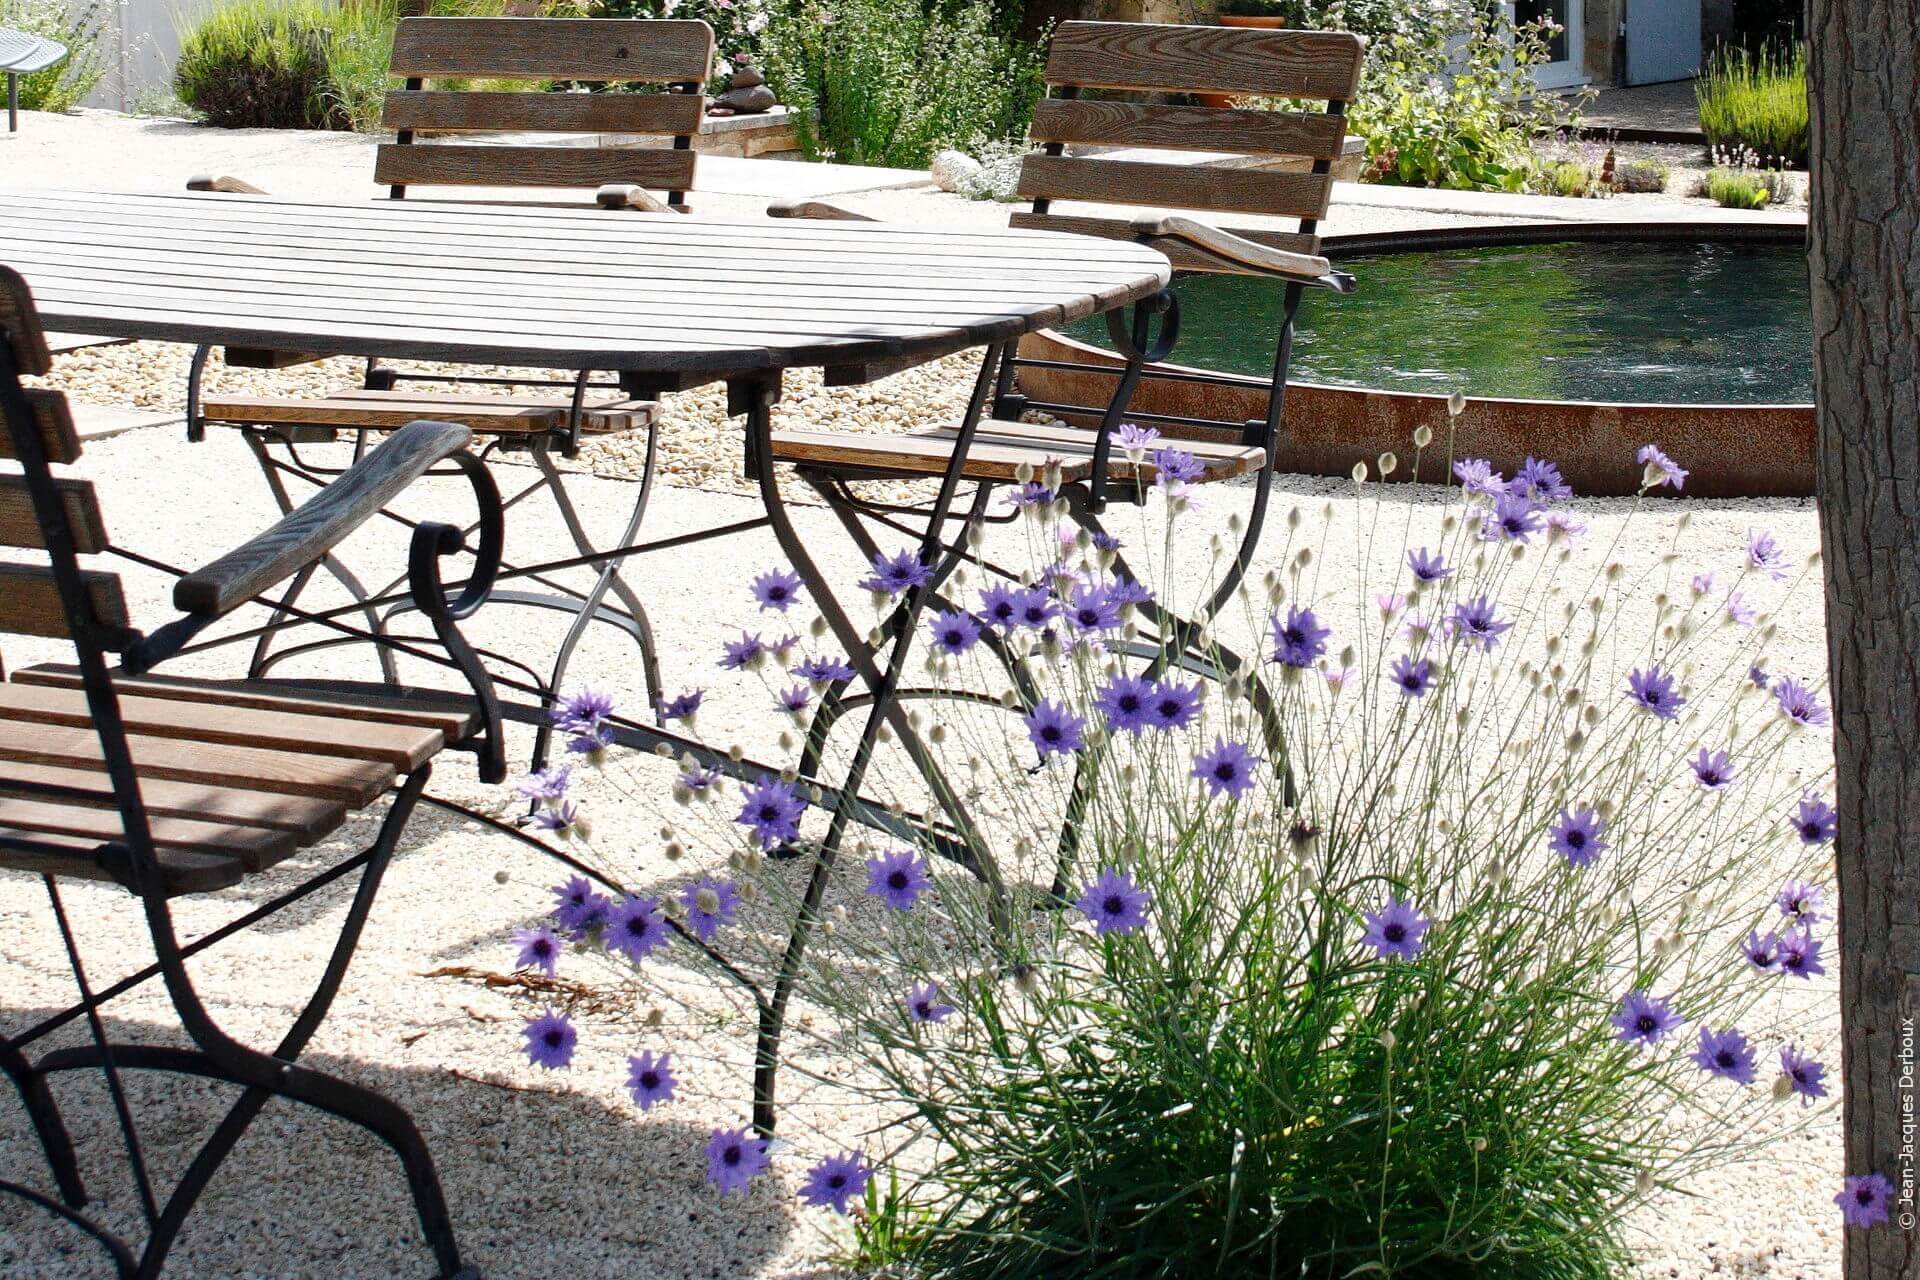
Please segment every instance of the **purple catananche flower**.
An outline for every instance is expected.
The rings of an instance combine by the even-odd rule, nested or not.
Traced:
[[[1499,620],[1495,613],[1496,606],[1487,596],[1482,595],[1472,600],[1456,604],[1447,620],[1448,629],[1456,639],[1487,652],[1496,647],[1502,634],[1511,629],[1513,624]]]
[[[757,784],[746,789],[736,822],[750,828],[762,848],[770,848],[799,838],[799,821],[806,809],[806,803],[789,784],[768,775],[762,775]]]
[[[761,662],[766,655],[766,646],[758,633],[750,634],[743,630],[737,640],[723,641],[723,652],[718,664],[722,668],[728,670],[746,670]]]
[[[1112,442],[1124,452],[1131,454],[1138,453],[1142,454],[1161,438],[1161,434],[1157,428],[1140,426],[1131,422],[1119,424]]]
[[[812,698],[812,688],[808,685],[803,683],[793,685],[782,691],[776,699],[782,711],[795,715],[803,711],[810,705]]]
[[[868,894],[881,898],[889,907],[899,911],[910,911],[932,883],[926,861],[912,850],[895,850],[867,860],[869,875]]]
[[[811,658],[794,665],[793,675],[816,684],[829,684],[852,680],[855,676],[855,670],[843,660],[835,658]]]
[[[706,1148],[708,1163],[707,1177],[724,1195],[746,1190],[751,1181],[769,1167],[768,1140],[750,1136],[748,1128],[743,1126],[735,1129],[724,1129],[713,1131]]]
[[[802,589],[802,581],[798,575],[785,568],[777,568],[761,573],[752,580],[751,591],[762,610],[775,610],[783,613],[798,599]]]
[[[1543,529],[1543,511],[1528,498],[1507,494],[1496,499],[1491,517],[1482,524],[1482,538],[1527,543],[1532,535]]]
[[[549,715],[553,725],[563,733],[589,734],[598,731],[612,715],[614,706],[611,695],[592,689],[586,689],[565,697]]]
[[[1032,744],[1042,758],[1056,754],[1068,754],[1078,750],[1084,745],[1085,721],[1073,715],[1063,704],[1048,700],[1040,703],[1023,719]]]
[[[859,581],[860,588],[880,594],[892,596],[924,585],[931,577],[931,568],[923,563],[917,551],[908,548],[890,557],[876,553],[871,562],[871,575]]]
[[[929,980],[909,989],[903,1001],[911,1022],[918,1024],[940,1022],[955,1012],[955,1007],[942,1001],[938,986]]]
[[[608,950],[624,956],[636,965],[668,941],[669,930],[656,898],[628,896],[611,909],[601,940]]]
[[[1061,613],[1059,603],[1043,588],[1037,586],[1020,589],[1014,593],[1014,601],[1019,625],[1035,630],[1042,630]]]
[[[1822,944],[1805,926],[1782,933],[1780,940],[1780,970],[1784,974],[1808,980],[1826,972],[1819,961]]]
[[[1640,989],[1627,993],[1612,1020],[1618,1038],[1624,1043],[1646,1047],[1656,1046],[1685,1021],[1672,1010],[1668,1002]]]
[[[673,1100],[677,1081],[672,1073],[669,1055],[645,1051],[628,1059],[629,1071],[627,1086],[630,1095],[643,1112],[650,1111],[652,1106]]]
[[[604,895],[593,890],[589,881],[583,876],[576,875],[552,889],[556,902],[551,914],[560,929],[577,938],[606,919],[612,905],[611,900]]]
[[[1701,788],[1710,792],[1723,790],[1734,781],[1735,771],[1728,753],[1724,751],[1710,752],[1703,746],[1689,765]]]
[[[1755,1054],[1745,1037],[1736,1029],[1731,1027],[1718,1031],[1703,1026],[1699,1032],[1698,1048],[1690,1058],[1710,1075],[1749,1086],[1755,1078]]]
[[[1290,607],[1284,620],[1276,614],[1270,621],[1274,644],[1272,655],[1274,661],[1291,667],[1306,668],[1326,652],[1330,628],[1322,625],[1312,610]]]
[[[732,923],[740,898],[738,889],[730,882],[719,880],[709,875],[683,891],[681,900],[686,910],[688,927],[703,941],[711,941],[718,929]]]
[[[527,1043],[525,1051],[531,1064],[550,1070],[566,1068],[571,1062],[577,1040],[577,1032],[569,1019],[549,1008],[526,1024],[523,1033]]]
[[[1748,564],[1751,569],[1759,571],[1775,581],[1783,580],[1788,576],[1790,569],[1786,554],[1770,533],[1749,529],[1748,534]]]
[[[1758,619],[1757,610],[1745,600],[1740,592],[1734,591],[1728,597],[1725,607],[1725,616],[1730,623],[1744,627],[1752,627]]]
[[[1086,886],[1075,905],[1093,921],[1096,933],[1101,936],[1129,934],[1145,926],[1147,909],[1151,904],[1151,895],[1116,866],[1102,867],[1097,878]]]
[[[1510,491],[1540,504],[1570,500],[1574,496],[1571,487],[1567,485],[1558,467],[1554,463],[1527,456],[1509,486]]]
[[[517,948],[516,968],[537,968],[547,977],[554,977],[562,944],[552,930],[544,926],[516,931],[511,939]]]
[[[1156,482],[1163,487],[1190,484],[1201,479],[1206,469],[1191,452],[1166,447],[1152,453],[1152,464],[1156,472]]]
[[[1824,1083],[1825,1065],[1807,1055],[1796,1046],[1789,1045],[1782,1048],[1779,1055],[1782,1073],[1792,1093],[1801,1097],[1803,1107],[1810,1105],[1814,1100],[1827,1096],[1828,1090]]]
[[[1773,694],[1781,714],[1797,726],[1823,726],[1831,722],[1830,713],[1810,687],[1791,677],[1782,677],[1773,685]]]
[[[1425,948],[1424,936],[1432,924],[1431,919],[1424,916],[1410,903],[1391,897],[1380,911],[1365,914],[1366,929],[1362,942],[1372,948],[1379,958],[1413,959]]]
[[[1254,771],[1261,761],[1243,745],[1216,737],[1213,746],[1196,757],[1192,770],[1192,776],[1203,781],[1212,797],[1224,795],[1235,800],[1252,787]]]
[[[808,1171],[799,1193],[804,1203],[814,1207],[829,1207],[843,1215],[850,1213],[852,1201],[864,1194],[873,1172],[861,1153],[848,1151],[822,1159]]]
[[[1550,848],[1574,867],[1583,867],[1591,864],[1609,847],[1604,835],[1606,824],[1593,807],[1584,805],[1571,811],[1563,807],[1548,831]]]
[[[1424,548],[1418,548],[1408,553],[1407,559],[1409,568],[1416,581],[1427,585],[1450,577],[1453,571],[1447,564],[1443,555]]]
[[[957,656],[970,650],[980,639],[981,625],[965,612],[949,611],[936,614],[929,624],[932,648],[945,656]]]
[[[1776,896],[1775,901],[1780,913],[1800,925],[1810,925],[1824,921],[1827,917],[1823,889],[1807,881],[1789,880]]]
[[[1789,819],[1803,845],[1813,845],[1823,844],[1833,840],[1837,833],[1837,811],[1823,799],[1810,795],[1802,798],[1794,815]]]
[[[1669,486],[1680,492],[1690,472],[1682,468],[1653,443],[1640,447],[1635,459],[1643,465],[1643,488],[1653,488]]]
[[[1500,473],[1493,471],[1489,462],[1481,459],[1465,459],[1454,462],[1453,473],[1460,481],[1464,490],[1470,495],[1486,498],[1497,498],[1507,491],[1506,481]]]
[[[1006,583],[993,583],[980,592],[980,618],[989,625],[1011,630],[1018,622],[1018,611],[1015,601],[1015,588]]]
[[[1188,684],[1182,684],[1170,677],[1156,683],[1149,701],[1149,724],[1155,728],[1169,731],[1185,727],[1197,716],[1202,696],[1202,686],[1198,680]]]
[[[1407,656],[1401,656],[1395,660],[1390,669],[1391,678],[1404,695],[1410,697],[1423,697],[1432,684],[1432,661],[1422,658],[1417,661]]]
[[[515,785],[516,792],[525,799],[538,802],[550,802],[562,799],[566,794],[570,782],[571,768],[562,766],[549,768],[529,775]]]
[[[1760,973],[1776,973],[1780,971],[1780,938],[1776,932],[1770,932],[1763,936],[1756,930],[1750,932],[1748,939],[1742,945],[1742,952],[1749,964]]]
[[[1664,720],[1672,719],[1688,699],[1677,693],[1673,677],[1656,664],[1642,670],[1637,668],[1630,673],[1628,697],[1657,718]]]
[[[1067,622],[1075,628],[1084,632],[1102,631],[1119,627],[1121,623],[1119,606],[1110,589],[1105,586],[1081,586],[1074,588],[1063,612]]]
[[[1868,1229],[1888,1221],[1894,1190],[1892,1183],[1878,1171],[1863,1175],[1845,1177],[1841,1191],[1834,1196],[1834,1201],[1841,1210],[1846,1226]]]
[[[691,721],[703,703],[704,693],[703,689],[695,689],[670,699],[661,699],[657,705],[660,718],[664,721]]]
[[[1138,734],[1147,727],[1151,716],[1150,704],[1154,693],[1154,684],[1142,678],[1122,674],[1097,690],[1093,704],[1101,713],[1109,730]]]

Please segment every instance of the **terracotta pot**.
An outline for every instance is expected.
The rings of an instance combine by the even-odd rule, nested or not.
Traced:
[[[1283,29],[1286,25],[1286,19],[1276,16],[1234,15],[1222,15],[1216,17],[1220,26],[1257,29]],[[1217,108],[1230,108],[1233,104],[1233,95],[1211,93],[1202,93],[1194,95],[1202,105]]]

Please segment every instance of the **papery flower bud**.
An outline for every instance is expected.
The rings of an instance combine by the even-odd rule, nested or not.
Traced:
[[[1431,445],[1433,437],[1432,429],[1425,425],[1420,425],[1415,428],[1412,435],[1413,442],[1416,448],[1423,450]]]
[[[1397,468],[1397,457],[1393,452],[1387,451],[1380,454],[1377,460],[1378,469],[1382,477],[1390,476]]]
[[[1351,470],[1352,479],[1357,484],[1362,484],[1367,480],[1369,472],[1367,465],[1363,460],[1355,463]]]
[[[1386,1052],[1391,1053],[1397,1044],[1397,1038],[1391,1030],[1387,1029],[1382,1031],[1377,1038],[1380,1045]]]
[[[1024,460],[1017,464],[1015,472],[1015,479],[1021,486],[1033,482],[1035,472],[1031,462]]]
[[[1489,1144],[1487,1138],[1480,1136],[1476,1136],[1471,1141],[1471,1147],[1477,1153],[1484,1153],[1488,1148]]]

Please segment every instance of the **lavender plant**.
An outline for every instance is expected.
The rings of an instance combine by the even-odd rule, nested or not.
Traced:
[[[1688,471],[1650,444],[1632,521],[1668,521],[1673,532],[1649,563],[1626,563],[1624,527],[1595,548],[1556,467],[1532,458],[1510,478],[1417,432],[1410,470],[1447,483],[1441,503],[1385,495],[1368,478],[1399,471],[1393,454],[1355,468],[1356,503],[1279,522],[1274,569],[1201,623],[1197,655],[1164,648],[1158,611],[1195,617],[1229,560],[1226,544],[1197,530],[1193,458],[1131,426],[1118,444],[1160,477],[1125,539],[1072,525],[1047,473],[1012,491],[1013,524],[968,531],[975,559],[953,576],[918,636],[932,695],[913,718],[972,806],[991,860],[980,875],[899,841],[857,838],[800,973],[801,1028],[787,1066],[840,1101],[803,1114],[804,1202],[855,1216],[853,1258],[953,1276],[1612,1275],[1630,1251],[1624,1218],[1638,1204],[1729,1160],[1769,1158],[1769,1141],[1831,1092],[1811,1013],[1831,997],[1823,948],[1833,811],[1820,794],[1830,761],[1818,683],[1772,659],[1777,614],[1808,571],[1757,530],[1737,563],[1692,565],[1682,556],[1688,517],[1644,512],[1646,494],[1683,488]],[[661,834],[669,860],[700,848],[727,859],[669,898],[600,896],[584,879],[561,886],[552,923],[517,936],[522,966],[620,975],[665,1002],[685,980],[658,952],[765,976],[779,963],[808,863],[769,855],[809,848],[808,782],[791,771],[738,787],[687,758],[668,782],[685,815]],[[581,695],[560,716],[592,783],[551,772],[523,783],[543,825],[595,859],[580,791],[659,786],[657,762],[608,760],[604,704]],[[810,636],[743,632],[721,656],[801,730],[849,666]],[[722,1193],[744,1188],[784,1154],[744,1129],[723,1128],[708,1147],[709,1176]],[[883,620],[928,571],[908,552],[878,557],[863,582]],[[678,1097],[665,1044],[630,1060],[633,1100],[647,1112]],[[564,1066],[576,1047],[571,1020],[543,1009],[526,1029],[530,1061]],[[1851,1224],[1885,1219],[1886,1180],[1866,1173],[1835,1197]],[[783,620],[805,601],[796,579],[777,567],[753,582],[755,602]],[[874,776],[903,811],[927,798],[905,761]],[[662,709],[690,717],[697,692]],[[1013,579],[985,572],[1026,557]]]

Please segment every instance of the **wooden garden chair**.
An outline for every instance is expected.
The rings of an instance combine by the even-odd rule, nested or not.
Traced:
[[[1346,107],[1357,89],[1364,45],[1350,33],[1069,20],[1054,31],[1045,72],[1049,93],[1037,106],[1029,137],[1042,149],[1024,159],[1017,189],[1032,205],[1011,215],[1011,226],[1137,240],[1163,251],[1181,271],[1253,275],[1273,280],[1282,289],[1266,415],[1260,420],[1232,422],[1131,410],[1132,395],[1143,380],[1206,381],[1209,374],[1160,367],[1178,342],[1178,284],[1108,320],[1109,333],[1124,362],[1113,368],[1022,358],[1007,345],[989,349],[979,384],[987,398],[960,475],[976,483],[976,519],[993,489],[1056,469],[1071,518],[1096,533],[1108,501],[1141,501],[1158,476],[1150,454],[1134,462],[1112,444],[1123,420],[1154,425],[1203,467],[1196,484],[1251,476],[1254,501],[1238,550],[1199,617],[1213,617],[1239,587],[1264,525],[1274,475],[1295,317],[1307,289],[1350,293],[1354,281],[1319,255],[1318,223],[1330,205],[1332,162],[1342,154]],[[823,495],[866,556],[879,550],[862,517],[898,520],[896,509],[865,502],[849,483],[863,479],[942,476],[962,435],[961,424],[939,421],[896,436],[786,429],[772,434],[772,450]],[[1172,664],[1217,676],[1235,655],[1201,654],[1198,624],[1145,605],[1142,612],[1159,633],[1140,647],[1153,677]],[[1021,367],[1054,367],[1114,383],[1104,403],[1044,402],[1021,394],[1016,377]],[[1081,97],[1086,90],[1259,96],[1326,102],[1322,111],[1262,110]],[[1067,153],[1067,144],[1234,154],[1263,164],[1290,161],[1292,168],[1200,166]],[[799,769],[815,767],[833,723],[845,706],[834,691],[814,720]],[[857,219],[862,216],[815,200],[772,205],[772,216]],[[1256,680],[1250,693],[1263,720],[1271,760],[1286,759],[1270,698]],[[1212,214],[1297,218],[1289,227],[1212,225]],[[1023,422],[1031,410],[1089,426]],[[1070,819],[1061,844],[1068,853],[1078,824]]]
[[[442,751],[476,752],[483,778],[502,778],[499,712],[490,683],[455,626],[483,600],[498,566],[500,504],[486,469],[464,452],[472,433],[463,425],[422,421],[406,425],[279,524],[175,584],[179,617],[147,635],[132,627],[117,575],[83,567],[81,557],[112,550],[91,483],[56,473],[81,453],[62,395],[23,387],[20,376],[46,374],[51,362],[25,281],[0,267],[0,454],[18,467],[0,476],[0,544],[34,549],[38,564],[0,564],[0,632],[71,639],[75,662],[22,669],[0,687],[0,870],[42,877],[81,1001],[15,1034],[0,1034],[0,1068],[18,1089],[49,1165],[54,1193],[0,1180],[0,1185],[93,1236],[124,1276],[156,1276],[196,1201],[259,1111],[278,1096],[353,1122],[387,1142],[399,1157],[439,1276],[465,1274],[430,1153],[407,1113],[380,1094],[301,1065],[299,1058],[339,988],[387,864]],[[411,555],[413,595],[472,688],[472,697],[408,695],[376,685],[386,696],[258,681],[227,683],[142,675],[198,632],[318,559],[432,466],[464,469],[481,501],[483,534],[477,567],[456,600],[449,600],[438,562],[464,545],[460,531],[442,523],[417,526]],[[357,874],[357,883],[320,981],[276,1046],[264,1052],[232,1038],[214,1021],[185,965],[188,958],[323,887]],[[88,1192],[47,1079],[75,1068],[103,1071],[148,1232],[138,1251],[84,1213]],[[127,1070],[175,1072],[238,1084],[241,1092],[170,1191],[155,1183],[120,1076]],[[169,912],[174,898],[231,888],[312,846],[391,792],[373,843],[197,939],[182,939]],[[103,881],[127,889],[147,921],[156,961],[100,988],[82,961],[83,924],[69,913],[60,888],[65,880]],[[190,1046],[112,1042],[99,1013],[107,1001],[157,976],[163,980]],[[84,1018],[89,1041],[28,1056],[37,1041]]]
[[[382,120],[397,136],[377,150],[374,175],[394,199],[474,199],[473,188],[572,189],[593,193],[574,204],[611,210],[686,213],[698,157],[691,146],[702,122],[713,51],[712,31],[704,22],[666,20],[412,17],[397,26],[389,70],[405,84],[387,95]],[[539,480],[509,500],[510,506],[543,489],[551,493],[581,555],[593,553],[552,455],[575,455],[583,437],[645,431],[647,440],[637,501],[619,546],[635,541],[656,469],[656,405],[642,381],[597,379],[590,371],[564,382],[425,372],[369,359],[360,385],[317,398],[201,394],[207,351],[196,355],[188,395],[188,437],[198,440],[209,423],[242,427],[282,506],[289,504],[280,472],[321,476],[324,469],[300,464],[298,447],[350,431],[364,439],[424,416],[465,425],[493,449],[529,453]],[[662,694],[651,632],[642,604],[609,561],[591,592],[558,594],[501,592],[498,601],[560,607],[578,615],[551,678],[556,688],[584,623],[596,619],[620,626],[638,642],[650,701]],[[465,144],[442,137],[479,134],[648,135],[671,140],[658,148],[594,145]],[[548,92],[466,88],[473,81],[587,82],[664,88],[664,92]],[[323,358],[324,354],[226,349],[226,361],[240,367],[278,367]],[[236,177],[202,177],[189,182],[190,190],[266,194]],[[327,566],[355,593],[365,593],[336,562]],[[270,456],[268,445],[285,445],[288,462]],[[254,668],[268,669],[264,638]],[[554,205],[532,195],[510,204]],[[602,603],[610,590],[624,608]]]

